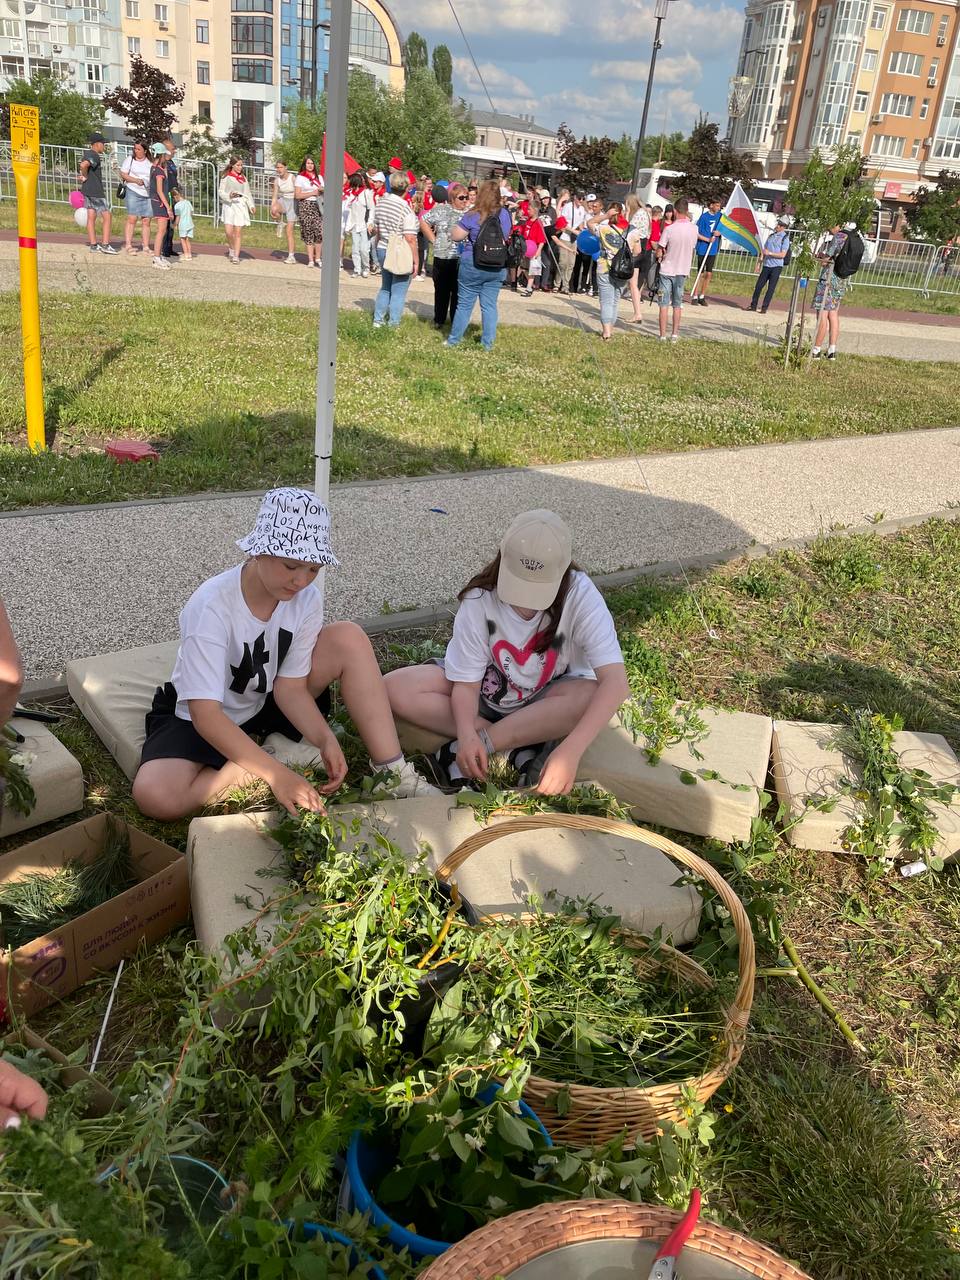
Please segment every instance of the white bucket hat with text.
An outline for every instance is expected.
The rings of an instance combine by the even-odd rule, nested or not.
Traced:
[[[250,556],[264,555],[278,557],[335,568],[339,563],[332,551],[330,540],[330,512],[315,493],[304,489],[285,487],[269,491],[263,498],[253,530],[235,544]]]

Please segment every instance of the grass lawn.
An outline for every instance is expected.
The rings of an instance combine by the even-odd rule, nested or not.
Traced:
[[[676,349],[629,335],[608,348],[571,330],[503,327],[491,355],[474,346],[444,351],[431,326],[406,318],[398,332],[372,330],[367,316],[342,315],[333,480],[457,471],[649,452],[840,436],[956,424],[956,406],[944,393],[939,364],[856,357],[786,373],[769,347],[687,340]],[[215,490],[253,489],[306,480],[312,473],[316,320],[303,310],[52,294],[44,302],[43,347],[50,454],[32,457],[25,450],[17,301],[10,294],[0,297],[0,502],[4,507],[101,501]],[[120,436],[150,440],[162,455],[156,463],[117,467],[102,451],[104,441]]]
[[[734,849],[683,835],[673,837],[709,857],[761,913],[773,909],[809,968],[862,1040],[866,1052],[854,1054],[803,987],[775,969],[778,953],[761,932],[760,977],[745,1057],[711,1107],[719,1114],[717,1138],[704,1158],[701,1180],[709,1216],[771,1243],[819,1280],[942,1280],[959,1276],[960,1056],[960,877],[956,866],[905,881],[895,874],[872,876],[858,857],[804,852],[782,842],[768,811],[749,842]],[[729,564],[703,576],[694,586],[716,640],[708,638],[682,582],[646,580],[610,596],[628,661],[667,695],[785,717],[835,722],[859,706],[903,716],[909,728],[941,733],[960,749],[960,606],[954,586],[960,569],[960,523],[933,521],[891,537],[825,538],[807,552]],[[169,1059],[179,1000],[177,960],[183,937],[144,956],[125,973],[104,1054],[107,1079],[153,1045]],[[89,812],[105,807],[134,817],[127,784],[83,722],[69,713],[57,731],[84,762]],[[68,1052],[88,1046],[101,1018],[110,982],[107,976],[36,1020],[36,1028]],[[417,656],[416,641],[406,636],[379,639],[384,666]],[[186,827],[140,823],[182,848]]]

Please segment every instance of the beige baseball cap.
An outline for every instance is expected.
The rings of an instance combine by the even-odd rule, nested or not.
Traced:
[[[572,560],[572,537],[569,528],[555,512],[540,509],[517,515],[500,543],[501,560],[496,591],[503,602],[521,608],[546,609],[553,603],[564,575]]]

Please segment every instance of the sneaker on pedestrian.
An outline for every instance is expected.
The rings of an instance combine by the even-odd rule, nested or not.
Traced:
[[[368,278],[370,273],[366,270],[361,271],[361,278]]]
[[[759,314],[763,315],[767,315],[768,308],[764,307],[765,308],[761,308]]]
[[[822,353],[820,347],[814,347],[811,351],[811,358],[816,360],[821,358]]]
[[[753,312],[757,312],[757,307],[751,304],[744,308],[746,311]]]
[[[293,253],[289,253],[284,260],[286,264],[292,265],[296,264],[297,259]]]
[[[95,253],[99,252],[99,245],[95,243],[87,245],[90,252]]]
[[[426,796],[436,796],[444,794],[439,788],[433,785],[418,773],[411,762],[405,759],[399,767],[395,769],[386,766],[391,778],[390,789],[394,797],[402,799]],[[372,768],[377,769],[376,765],[371,763]]]
[[[670,341],[674,343],[679,342],[679,334],[674,333],[670,335]]]
[[[171,269],[169,264],[163,257],[154,257],[152,264],[154,268],[168,271]]]
[[[418,280],[422,280],[426,279],[426,273],[421,271],[416,277]]]
[[[101,253],[114,256],[118,255],[118,250],[110,244],[101,244],[97,247]]]
[[[835,347],[832,346],[828,348],[827,355],[827,359],[830,360],[836,359],[837,352]]]
[[[373,329],[379,329],[385,326],[383,321],[373,320]]]
[[[660,335],[659,340],[662,342],[666,342],[670,341],[668,335],[663,334],[665,335]]]

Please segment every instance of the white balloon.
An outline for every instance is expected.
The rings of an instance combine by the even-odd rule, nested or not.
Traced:
[[[78,227],[82,229],[85,229],[87,225],[87,210],[84,208],[79,208],[74,211],[74,219]]]

